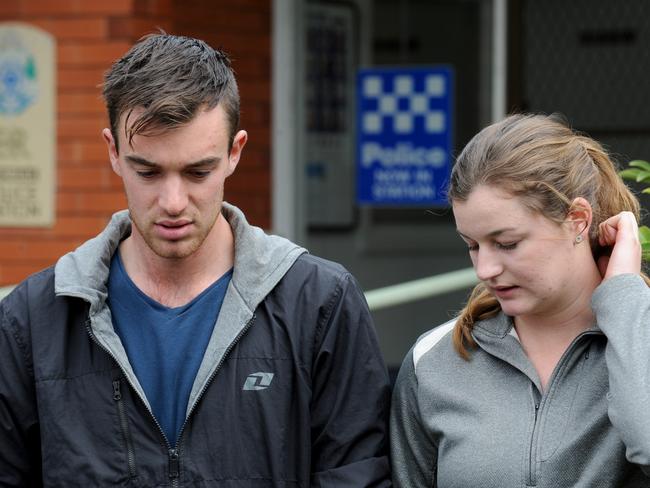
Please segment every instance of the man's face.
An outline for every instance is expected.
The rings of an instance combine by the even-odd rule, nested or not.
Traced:
[[[144,242],[148,250],[163,258],[182,259],[192,255],[199,249],[206,239],[218,239],[213,230],[221,211],[225,179],[234,172],[247,138],[245,131],[239,131],[234,138],[232,148],[229,153],[229,126],[223,109],[219,105],[214,109],[199,112],[192,121],[180,127],[154,135],[136,135],[129,145],[122,116],[119,126],[119,155],[111,133],[108,129],[104,129],[103,136],[108,146],[111,163],[114,171],[122,178],[133,224],[132,235],[136,242]],[[137,118],[139,111],[135,110],[130,120]]]

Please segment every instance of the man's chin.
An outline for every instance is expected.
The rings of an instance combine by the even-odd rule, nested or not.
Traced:
[[[191,241],[183,240],[181,241],[149,242],[147,243],[149,247],[158,257],[171,260],[182,260],[194,254],[200,246],[193,240]]]

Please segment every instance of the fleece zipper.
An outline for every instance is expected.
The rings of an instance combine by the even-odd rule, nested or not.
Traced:
[[[575,337],[558,362],[555,367],[547,387],[542,396],[541,401],[535,400],[533,424],[529,443],[528,466],[526,477],[526,486],[531,487],[537,486],[538,481],[537,470],[538,445],[539,435],[539,419],[543,416],[546,409],[544,408],[547,402],[547,392],[550,391],[555,383],[561,380],[559,373],[574,354],[578,343],[584,337],[590,335],[598,335],[602,333],[592,330],[583,332]]]

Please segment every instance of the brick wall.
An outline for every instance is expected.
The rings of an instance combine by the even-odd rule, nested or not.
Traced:
[[[99,87],[104,70],[142,35],[160,28],[171,33],[200,37],[216,47],[223,47],[232,57],[239,82],[242,100],[242,125],[249,133],[249,141],[237,171],[226,184],[226,199],[244,209],[250,221],[265,228],[270,226],[270,0],[112,0],[108,2],[95,0],[14,0],[0,3],[0,21],[21,21],[40,27],[55,36],[57,44],[57,189],[55,225],[49,229],[0,228],[0,286],[17,283],[33,272],[54,263],[59,256],[71,250],[101,230],[113,212],[126,206],[119,179],[111,170],[101,132],[107,121]]]

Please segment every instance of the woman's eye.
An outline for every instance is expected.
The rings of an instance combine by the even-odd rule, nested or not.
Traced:
[[[506,250],[512,250],[516,248],[517,244],[517,242],[513,242],[515,243],[496,243],[496,245],[499,249]]]

